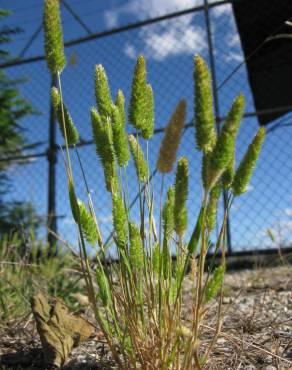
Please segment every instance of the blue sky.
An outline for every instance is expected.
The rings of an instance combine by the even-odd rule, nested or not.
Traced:
[[[91,130],[89,118],[89,108],[94,105],[93,74],[95,64],[102,63],[107,71],[113,98],[118,88],[122,88],[128,101],[130,94],[130,85],[136,57],[141,52],[147,58],[148,78],[153,87],[155,99],[156,127],[164,127],[179,100],[184,97],[188,102],[187,121],[191,121],[193,114],[193,87],[192,74],[193,54],[200,53],[209,63],[204,13],[198,12],[145,27],[71,47],[66,50],[68,65],[62,76],[64,98],[83,139],[91,139]],[[263,246],[270,243],[265,236],[265,231],[269,226],[288,240],[292,240],[292,164],[291,127],[279,129],[268,135],[262,155],[248,192],[241,198],[235,201],[231,216],[232,239],[234,247],[238,249]],[[198,5],[201,1],[186,0],[126,1],[66,0],[92,32],[105,30]],[[29,79],[21,88],[23,94],[41,114],[22,121],[28,142],[45,141],[38,149],[44,151],[48,144],[48,105],[50,78],[45,62],[39,62],[11,68],[6,71],[13,78],[24,76]],[[218,85],[242,62],[243,56],[230,5],[213,8],[210,12]],[[31,200],[42,215],[46,213],[47,189],[47,158],[33,160],[28,166],[12,166],[10,172],[15,191],[7,198]],[[15,37],[15,41],[7,46],[13,55],[18,55],[42,20],[42,0],[15,1],[1,0],[0,7],[13,9],[13,14],[5,24],[21,26],[26,32]],[[110,227],[110,199],[103,189],[102,172],[94,151],[94,146],[80,149],[103,233],[107,234]],[[194,129],[189,129],[183,137],[179,155],[187,155],[190,159],[190,191],[188,204],[190,224],[194,223],[200,201],[201,191],[198,181],[200,176],[200,154],[195,150]],[[254,108],[244,65],[219,91],[219,108],[221,117],[226,114],[236,95],[243,92],[247,102],[246,112],[253,112]],[[59,216],[59,233],[74,244],[75,234],[69,209],[62,159],[59,154],[57,166],[57,212]],[[238,137],[238,161],[241,157],[257,129],[258,125],[256,118],[245,118]],[[87,35],[84,31],[63,6],[61,6],[65,41]],[[154,169],[162,135],[158,134],[150,143],[149,158]],[[28,57],[43,54],[43,37],[41,32],[24,57]],[[79,197],[85,199],[84,189],[74,153],[72,154]],[[131,164],[129,170],[131,194],[134,192],[135,183]],[[160,177],[156,176],[154,182],[157,194],[160,184]],[[173,176],[167,177],[167,185],[171,184]],[[62,138],[58,132],[57,142],[62,144]],[[285,122],[289,122],[290,115],[285,116]]]

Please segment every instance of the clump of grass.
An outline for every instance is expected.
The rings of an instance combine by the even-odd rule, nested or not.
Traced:
[[[210,74],[202,57],[196,56],[194,62],[195,118],[196,146],[203,154],[202,178],[203,188],[202,201],[196,221],[190,225],[192,229],[191,238],[187,238],[187,221],[188,175],[191,165],[184,156],[178,161],[174,186],[169,188],[163,205],[163,181],[160,204],[160,231],[157,237],[154,215],[157,205],[149,175],[149,164],[139,141],[145,139],[147,148],[154,129],[154,102],[152,90],[147,80],[146,61],[140,54],[135,68],[128,114],[129,122],[137,129],[137,135],[131,135],[125,140],[125,126],[124,97],[119,90],[114,106],[105,71],[102,66],[97,66],[95,72],[97,108],[91,110],[94,139],[105,177],[106,186],[112,195],[112,210],[115,242],[119,263],[110,265],[106,264],[105,247],[101,234],[99,242],[100,249],[97,255],[97,269],[93,273],[87,256],[86,239],[90,241],[91,229],[93,225],[99,230],[93,210],[88,211],[84,204],[77,201],[66,133],[66,118],[63,113],[63,128],[67,154],[65,162],[72,213],[79,231],[79,240],[81,264],[89,298],[97,321],[106,339],[114,360],[120,369],[200,369],[207,363],[220,330],[222,293],[225,269],[226,218],[233,199],[245,190],[261,148],[264,136],[264,129],[260,129],[234,175],[235,142],[243,110],[243,97],[239,96],[235,101],[220,132],[216,134],[214,123],[211,82]],[[164,175],[173,169],[186,113],[186,103],[182,100],[172,116],[161,145],[157,168]],[[220,250],[222,258],[220,266],[210,270],[208,276],[204,278],[205,259],[217,217],[217,205],[221,190],[222,176],[229,171],[225,184],[228,192],[228,202],[226,212],[218,226],[220,231],[216,245],[216,253]],[[126,168],[128,164],[127,143],[128,142],[136,170],[140,207],[140,220],[132,219],[127,203],[129,194],[122,177],[116,174],[116,164]],[[219,293],[216,329],[212,341],[202,346],[202,324],[210,302],[217,299]],[[187,303],[183,294],[183,282],[190,277],[192,299]],[[187,321],[183,316],[182,309],[184,304],[191,305],[191,314]],[[63,107],[60,72],[58,68],[60,103]],[[193,267],[188,278],[187,272],[191,261]],[[98,293],[93,280],[95,273]],[[92,206],[90,197],[87,202]],[[50,30],[48,17],[47,25]]]

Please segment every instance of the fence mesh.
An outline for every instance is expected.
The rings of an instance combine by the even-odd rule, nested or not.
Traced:
[[[94,66],[100,63],[105,67],[113,96],[119,88],[123,89],[128,103],[135,59],[139,53],[143,53],[147,59],[148,77],[155,93],[155,126],[158,131],[149,145],[150,168],[154,171],[163,129],[180,98],[187,100],[187,122],[191,123],[193,119],[193,55],[199,52],[210,66],[210,54],[214,55],[216,65],[212,75],[216,79],[218,102],[218,119],[225,116],[235,97],[242,92],[246,95],[246,116],[243,120],[237,142],[238,154],[237,163],[243,155],[259,124],[255,109],[240,41],[231,6],[229,2],[220,2],[215,6],[205,9],[201,7],[191,12],[127,30],[66,47],[66,53],[69,63],[62,76],[64,98],[81,136],[80,154],[105,240],[111,231],[111,200],[104,187],[102,171],[96,155],[94,145],[86,142],[92,140],[89,110],[94,104],[94,84],[93,80]],[[291,246],[292,240],[292,145],[292,114],[288,113],[267,126],[268,133],[262,154],[247,193],[235,201],[230,216],[232,251],[265,249],[275,246],[267,236],[267,229],[271,228],[283,247]],[[38,143],[37,147],[22,152],[30,157],[25,164],[20,165],[19,160],[13,161],[8,173],[12,184],[11,192],[5,195],[5,200],[30,201],[39,214],[46,218],[48,206],[48,192],[49,168],[46,153],[49,147],[49,93],[51,81],[45,62],[41,61],[14,65],[6,69],[6,73],[13,79],[26,76],[27,80],[21,87],[21,94],[31,102],[37,114],[25,118],[22,124],[28,144]],[[56,130],[56,182],[55,186],[57,229],[61,237],[76,245],[76,236],[69,205],[62,155],[58,148],[62,141],[61,134]],[[187,155],[190,160],[190,192],[188,202],[189,224],[195,223],[200,202],[201,190],[199,185],[201,157],[195,146],[193,125],[189,125],[183,136],[178,156]],[[78,194],[85,199],[85,190],[76,156],[72,151],[73,164]],[[134,199],[136,185],[131,164],[128,170],[130,195]],[[158,195],[161,178],[158,173],[153,177],[154,188]],[[206,10],[209,16],[212,48],[208,42]],[[133,219],[138,218],[138,204],[131,210]],[[166,178],[166,186],[173,182],[173,174]],[[223,204],[221,199],[218,217],[222,216]],[[263,16],[273,17],[273,13],[267,13],[263,8]],[[261,25],[254,24],[254,33]],[[7,158],[14,155],[7,153]]]

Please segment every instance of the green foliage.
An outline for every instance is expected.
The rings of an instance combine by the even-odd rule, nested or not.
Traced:
[[[129,122],[138,130],[147,131],[147,96],[146,89],[147,91],[146,68],[146,63],[144,58],[141,54],[137,59],[137,63],[135,68],[134,75],[132,83],[132,89],[128,117]]]
[[[125,167],[129,161],[130,155],[128,146],[128,142],[127,135],[125,129],[125,122],[123,118],[123,111],[118,106],[112,105],[112,124],[113,140],[113,144],[117,160],[120,167]]]
[[[204,299],[205,303],[207,303],[214,298],[218,291],[221,287],[223,283],[224,279],[225,271],[225,267],[221,265],[215,269],[213,276],[208,280],[205,289],[204,295]]]
[[[31,310],[30,303],[30,297],[38,291],[40,287],[49,295],[60,297],[69,305],[71,309],[78,308],[79,304],[75,297],[75,293],[85,294],[84,287],[79,272],[79,261],[76,261],[72,254],[63,250],[59,249],[57,257],[54,252],[49,259],[48,256],[52,248],[48,245],[36,240],[33,230],[25,231],[16,230],[14,233],[6,234],[2,234],[0,241],[0,272],[1,276],[0,283],[0,327],[6,325],[9,321],[23,317],[29,314]]]
[[[112,112],[112,102],[110,90],[108,83],[108,80],[104,69],[102,65],[101,66],[100,64],[96,66],[95,71],[95,93],[96,101],[98,109],[101,119],[103,123],[107,121],[111,116]]]
[[[148,177],[148,168],[147,164],[145,160],[144,154],[140,145],[136,139],[133,135],[129,135],[129,142],[130,148],[134,162],[136,171],[137,177],[140,182],[146,182]]]
[[[104,171],[104,175],[106,184],[106,189],[110,192],[116,189],[116,184],[117,180],[114,149],[113,144],[112,133],[112,129],[110,124],[108,120],[104,123],[102,121],[100,116],[95,108],[91,108],[91,119],[93,136],[96,147],[97,154],[99,157]]]
[[[45,49],[47,64],[52,74],[56,74],[62,72],[66,64],[66,58],[64,52],[63,40],[63,36],[60,17],[59,10],[59,0],[45,0],[44,7],[43,23],[44,31]]]
[[[21,156],[22,152],[22,147],[26,144],[25,133],[20,124],[21,120],[30,115],[36,113],[29,102],[22,98],[19,88],[22,84],[26,82],[25,78],[15,80],[8,77],[3,69],[0,72],[0,119],[0,157]],[[41,220],[30,203],[18,202],[11,201],[4,204],[1,198],[11,190],[10,178],[8,170],[10,166],[16,162],[6,161],[0,162],[0,234],[9,233],[14,230],[17,230],[20,223],[25,230],[32,226],[36,228],[41,224]],[[2,49],[5,43],[11,42],[11,36],[16,35],[22,32],[21,27],[10,27],[2,24],[6,19],[10,12],[6,10],[0,10],[0,18],[1,22],[0,33],[0,42],[1,46],[0,53],[0,62],[4,63],[13,59],[10,53]],[[27,163],[24,159],[21,163]]]
[[[186,202],[188,194],[188,161],[186,157],[182,157],[179,161],[177,167],[175,182],[175,189],[174,212],[174,227],[176,232],[181,239],[186,230],[187,226],[187,213]]]
[[[258,131],[255,137],[252,142],[249,146],[246,153],[239,166],[235,173],[233,182],[232,186],[234,196],[238,196],[246,191],[252,174],[254,169],[264,141],[265,135],[265,128],[261,127]]]
[[[72,214],[75,221],[78,225],[80,218],[80,214],[79,207],[77,199],[75,192],[72,176],[71,178],[69,175],[68,180],[68,186],[69,198],[71,209]]]
[[[66,140],[67,138],[68,145],[73,145],[77,143],[79,139],[79,135],[77,130],[74,124],[70,114],[67,108],[64,103],[62,105],[61,102],[61,98],[59,92],[57,88],[53,87],[51,91],[51,96],[52,102],[54,109],[55,114],[58,120],[60,130],[64,139]],[[65,135],[65,131],[66,129],[66,133]]]
[[[195,102],[194,100],[195,112],[195,118],[196,140],[197,148],[205,153],[209,152],[213,147],[216,140],[216,135],[214,125],[213,103],[212,92],[212,86],[211,77],[207,65],[201,57],[196,55],[194,61]]]
[[[172,171],[173,165],[176,159],[177,151],[180,143],[182,130],[185,124],[186,110],[186,100],[181,100],[178,104],[175,110],[172,115],[168,124],[165,129],[164,136],[161,143],[160,148],[159,155],[156,166],[159,172],[164,173],[168,173]]]

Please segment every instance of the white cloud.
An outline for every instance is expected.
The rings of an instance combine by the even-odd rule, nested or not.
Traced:
[[[125,54],[134,59],[140,51],[149,59],[150,58],[160,61],[165,59],[168,57],[183,54],[188,54],[201,53],[206,49],[205,34],[203,29],[194,25],[194,16],[186,16],[178,19],[175,24],[171,22],[163,29],[158,25],[142,29],[139,34],[141,42],[141,50],[137,51],[133,45],[127,44],[124,50]]]
[[[213,8],[212,9],[212,14],[216,17],[220,17],[224,15],[231,15],[232,9],[230,4],[226,4],[224,5],[217,6]],[[213,1],[209,1],[209,3],[216,2],[217,0]]]
[[[284,209],[284,214],[288,216],[289,217],[291,217],[292,215],[292,208],[288,208]]]
[[[113,10],[108,10],[104,13],[106,22],[108,27],[113,27],[118,25],[118,20],[124,15],[131,15],[139,19],[146,19],[148,18],[166,14],[176,11],[191,8],[203,4],[203,0],[142,0],[138,1],[131,1],[124,5],[118,6]]]

